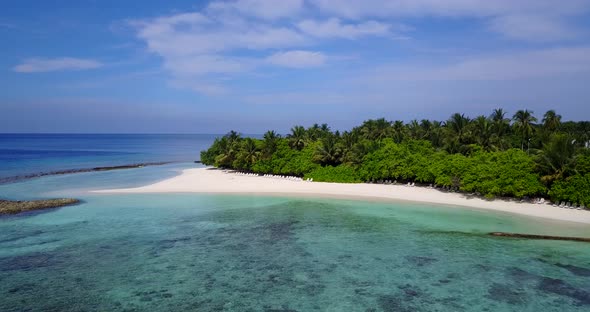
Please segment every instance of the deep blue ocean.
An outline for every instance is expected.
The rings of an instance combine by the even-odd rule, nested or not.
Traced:
[[[96,190],[141,186],[177,175],[183,169],[202,166],[193,162],[216,136],[210,135],[0,135],[0,176],[10,176],[59,170],[149,162],[178,161],[166,165],[120,170],[44,176],[0,185],[0,197],[14,200],[60,197],[73,197],[83,200],[80,205],[0,217],[0,312],[40,311],[331,311],[369,311],[398,312],[421,311],[562,311],[590,311],[590,244],[578,242],[493,238],[486,233],[496,231],[590,237],[590,228],[584,224],[567,223],[467,208],[405,202],[374,202],[287,196],[264,196],[197,194],[109,194],[92,192]]]
[[[0,178],[26,175],[64,170],[75,169],[157,162],[192,162],[199,159],[200,151],[209,147],[217,135],[207,134],[0,134]]]

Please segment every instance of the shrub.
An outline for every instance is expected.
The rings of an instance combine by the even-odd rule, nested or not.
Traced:
[[[309,173],[304,176],[304,178],[313,178],[314,181],[321,182],[328,182],[351,183],[357,183],[362,182],[359,175],[357,170],[354,167],[346,165],[340,165],[335,167],[331,166],[320,167],[315,169]]]
[[[553,184],[549,193],[550,196],[553,201],[563,201],[590,206],[590,174],[583,175],[578,174],[563,180],[557,181]]]

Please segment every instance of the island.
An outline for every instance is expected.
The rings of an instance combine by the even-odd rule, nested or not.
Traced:
[[[590,203],[590,122],[562,122],[559,114],[552,110],[545,112],[541,124],[530,110],[519,110],[509,119],[503,109],[495,109],[490,116],[479,116],[473,119],[456,112],[447,121],[415,120],[408,123],[383,119],[369,120],[349,131],[332,131],[326,123],[309,127],[295,126],[288,135],[282,136],[274,131],[267,131],[261,139],[243,137],[235,131],[216,139],[210,148],[201,152],[202,164],[248,173],[299,177],[307,181],[323,182],[419,185],[491,199],[499,197],[529,202],[545,203],[550,200],[553,205],[568,209],[584,210]]]

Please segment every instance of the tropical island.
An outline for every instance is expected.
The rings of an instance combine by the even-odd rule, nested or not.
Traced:
[[[561,122],[561,116],[552,110],[546,112],[539,121],[530,110],[519,110],[510,119],[504,109],[495,109],[490,116],[471,118],[456,112],[447,121],[413,120],[408,123],[383,119],[369,120],[349,131],[332,131],[327,124],[316,124],[308,128],[296,125],[287,136],[282,136],[272,130],[265,133],[263,139],[243,137],[234,130],[217,139],[209,149],[201,152],[202,164],[256,174],[292,176],[320,182],[398,184],[420,184],[455,192],[471,193],[491,199],[496,197],[550,199],[554,204],[569,208],[586,209],[590,204],[590,122]]]

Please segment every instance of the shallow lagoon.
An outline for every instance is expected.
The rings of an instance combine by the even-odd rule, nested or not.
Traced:
[[[43,197],[74,193],[86,200],[84,204],[40,213],[0,218],[0,311],[309,311],[587,311],[590,307],[590,245],[582,243],[509,239],[484,236],[488,231],[545,232],[590,235],[588,226],[567,227],[563,224],[483,211],[412,203],[374,203],[359,201],[301,198],[185,194],[151,195],[97,195],[84,193],[88,189],[111,185],[126,186],[153,182],[157,177],[174,174],[179,167],[169,166],[44,178],[0,187],[0,195]]]

